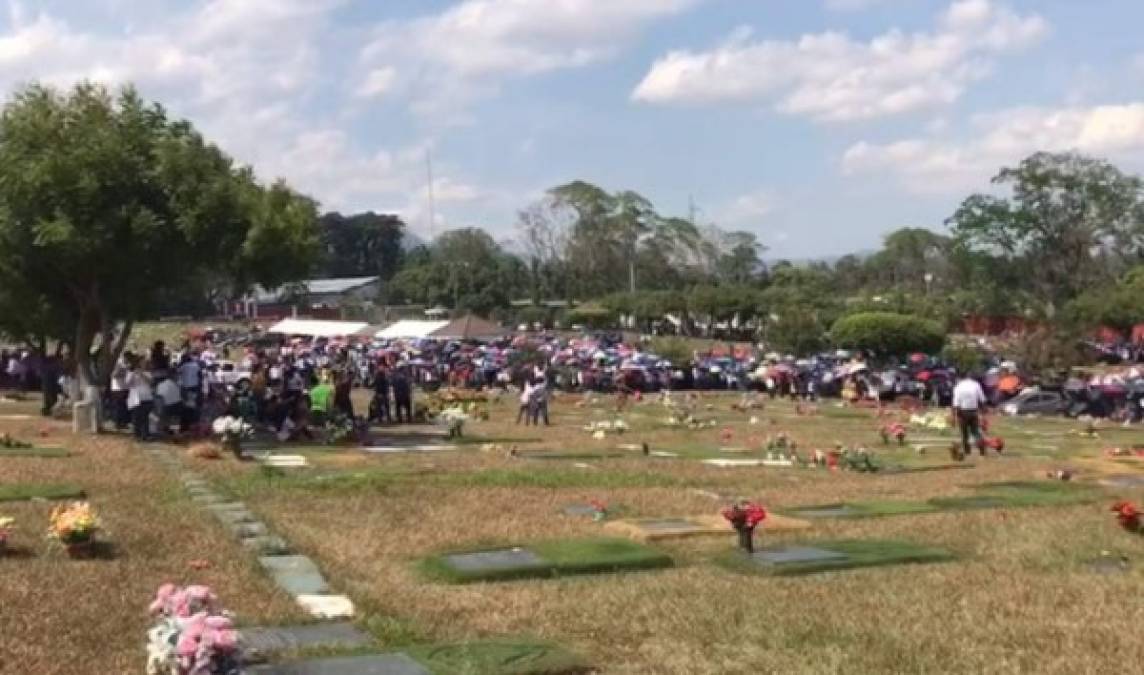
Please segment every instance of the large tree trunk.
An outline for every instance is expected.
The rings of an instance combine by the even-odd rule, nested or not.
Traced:
[[[76,433],[96,433],[100,430],[102,416],[101,411],[102,398],[92,357],[92,351],[97,325],[90,307],[82,307],[78,321],[75,344],[76,374],[79,396],[73,409],[73,428]]]

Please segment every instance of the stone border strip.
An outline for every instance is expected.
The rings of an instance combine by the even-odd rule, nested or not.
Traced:
[[[215,491],[211,483],[198,474],[185,467],[175,454],[159,446],[147,445],[146,453],[176,475],[191,499],[214,517],[245,547],[257,555],[259,563],[279,587],[290,595],[316,619],[329,620],[352,618],[355,612],[354,604],[347,596],[330,593],[328,584],[314,561],[307,557],[296,553],[285,539],[274,533],[242,502],[227,498]]]

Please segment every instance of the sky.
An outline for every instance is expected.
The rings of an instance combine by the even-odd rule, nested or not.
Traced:
[[[965,195],[989,189],[990,176],[1037,150],[1075,150],[1112,160],[1126,170],[1144,171],[1144,2],[1134,0],[307,0],[12,0],[0,9],[0,86],[7,95],[31,80],[65,87],[83,78],[115,85],[133,83],[268,181],[281,177],[331,210],[396,212],[423,238],[457,227],[483,226],[502,242],[512,240],[517,212],[557,185],[581,178],[612,191],[635,190],[650,198],[665,215],[695,215],[700,222],[756,233],[771,259],[827,257],[877,248],[884,234],[907,225],[940,229]],[[435,208],[429,209],[429,157]]]

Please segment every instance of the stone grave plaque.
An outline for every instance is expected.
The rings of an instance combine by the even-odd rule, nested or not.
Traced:
[[[574,516],[594,516],[597,511],[594,506],[587,504],[570,504],[563,507],[562,511],[565,515]]]
[[[251,663],[261,662],[274,653],[312,648],[357,648],[368,646],[372,641],[370,637],[349,622],[245,629],[240,631],[239,638],[242,645],[244,659]]]
[[[1108,487],[1133,489],[1140,488],[1144,488],[1144,475],[1126,474],[1121,474],[1107,477],[1099,481],[1101,484]]]
[[[1092,572],[1105,575],[1122,574],[1127,573],[1131,567],[1129,559],[1123,556],[1109,555],[1103,555],[1085,563],[1086,568]]]
[[[767,566],[774,565],[836,561],[846,560],[848,556],[844,553],[807,546],[790,546],[781,548],[756,551],[752,556],[752,560],[758,564]]]
[[[325,594],[311,595],[302,594],[294,598],[312,617],[323,620],[346,619],[354,618],[355,608],[351,600],[343,595],[329,595]]]
[[[802,509],[795,509],[793,514],[800,517],[811,518],[833,518],[850,516],[858,513],[858,510],[850,506],[844,505],[837,505],[814,508]]]
[[[511,569],[544,566],[544,561],[531,551],[519,548],[456,554],[444,556],[444,561],[455,570],[465,572],[476,572],[490,570]]]
[[[259,558],[259,562],[279,586],[294,596],[322,594],[328,590],[328,584],[312,560],[305,556],[295,555],[263,556]]]
[[[415,661],[403,653],[395,653],[367,656],[334,658],[270,666],[260,666],[246,670],[252,675],[429,675],[429,672]]]

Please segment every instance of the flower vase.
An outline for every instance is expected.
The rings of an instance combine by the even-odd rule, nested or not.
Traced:
[[[84,559],[91,558],[94,551],[94,538],[89,538],[84,540],[65,543],[65,548],[69,557],[73,559]]]

